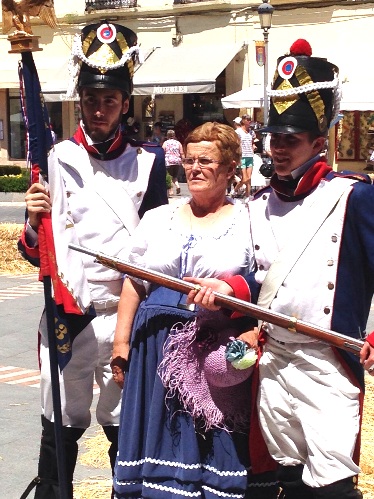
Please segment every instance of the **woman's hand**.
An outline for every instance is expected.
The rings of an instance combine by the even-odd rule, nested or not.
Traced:
[[[40,222],[40,218],[39,217],[41,213],[49,213],[51,210],[51,203],[49,194],[45,186],[39,183],[33,183],[27,191],[25,197],[26,207],[28,212],[29,222],[30,226],[35,230],[37,230]]]
[[[184,280],[198,285],[201,287],[190,291],[187,296],[187,303],[190,304],[194,303],[209,310],[219,310],[221,307],[215,304],[215,299],[214,292],[218,292],[226,295],[233,296],[233,289],[224,281],[214,278],[203,278],[183,277]]]
[[[258,341],[259,331],[257,327],[254,327],[252,330],[244,332],[236,338],[239,339],[243,341],[247,344],[248,348],[253,348],[256,352],[258,349]]]
[[[125,376],[124,372],[126,371],[129,357],[131,332],[134,318],[140,302],[144,298],[145,294],[144,287],[134,282],[129,278],[125,278],[124,280],[118,307],[117,318],[117,322],[114,335],[111,366],[112,370],[113,380],[119,385],[121,389],[123,388]]]
[[[374,376],[374,349],[368,341],[365,341],[365,342],[360,352],[360,362],[363,366],[366,371],[372,376]],[[373,335],[373,333],[370,334]]]
[[[116,355],[113,350],[112,359],[110,365],[111,366],[113,379],[118,386],[123,389],[125,377],[125,371],[127,370],[128,362],[128,352],[127,354]],[[126,358],[123,356],[124,355],[126,356]]]

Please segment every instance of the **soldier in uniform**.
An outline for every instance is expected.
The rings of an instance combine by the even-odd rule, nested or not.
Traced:
[[[279,57],[270,95],[270,108],[268,125],[263,131],[271,133],[270,147],[275,169],[269,186],[257,193],[249,204],[249,208],[257,271],[245,279],[237,275],[221,283],[194,279],[205,288],[195,296],[191,293],[188,299],[215,308],[211,288],[244,299],[255,298],[261,285],[258,305],[358,339],[365,339],[365,330],[374,290],[374,220],[372,216],[374,201],[374,188],[367,176],[346,172],[336,173],[327,163],[324,153],[327,134],[339,111],[340,89],[337,67],[325,59],[313,57],[310,45],[304,40],[299,40],[292,45],[289,55]],[[364,384],[364,369],[374,375],[374,334],[366,338],[360,356],[330,346],[311,337],[268,323],[261,326],[266,340],[259,366],[260,384],[258,404],[261,427],[271,456],[277,461],[282,499],[357,499],[363,496],[357,487],[361,415]]]
[[[60,375],[62,419],[69,491],[69,497],[73,498],[72,482],[78,451],[77,441],[89,426],[91,419],[90,409],[93,397],[93,383],[95,379],[100,388],[96,412],[96,417],[110,442],[109,456],[112,466],[116,458],[121,391],[112,378],[111,355],[118,303],[123,281],[122,275],[93,261],[92,257],[68,249],[69,242],[118,255],[145,211],[167,203],[166,172],[163,149],[155,144],[137,142],[123,135],[120,127],[123,114],[127,114],[132,87],[132,77],[138,54],[137,38],[134,32],[123,26],[103,22],[87,26],[75,38],[72,51],[71,66],[74,80],[69,91],[71,96],[77,91],[79,95],[82,119],[73,137],[56,145],[49,155],[49,181],[48,186],[41,180],[30,187],[25,196],[28,218],[19,244],[25,256],[34,261],[39,258],[38,231],[41,213],[51,213],[53,232],[59,276],[77,296],[86,296],[83,308],[93,304],[95,317],[74,340],[71,359]],[[58,497],[58,480],[47,332],[45,314],[40,325],[41,396],[42,404],[42,432],[36,492],[36,499],[53,499]]]

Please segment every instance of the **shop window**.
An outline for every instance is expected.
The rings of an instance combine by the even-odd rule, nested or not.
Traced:
[[[62,102],[46,102],[46,105],[51,126],[56,135],[56,141],[59,141],[63,139],[62,112]]]
[[[216,92],[203,94],[198,93],[194,94],[186,94],[183,96],[184,118],[185,119],[192,123],[193,127],[196,127],[208,121],[217,121],[223,123],[227,123],[224,114],[221,101],[222,98],[225,94],[225,70],[217,77],[216,84]]]
[[[343,161],[347,160],[354,161],[365,161],[369,159],[371,151],[373,147],[372,133],[371,132],[374,125],[374,111],[344,111],[342,120],[341,120],[338,132],[338,152],[337,157],[338,161]]]
[[[24,160],[26,157],[26,132],[22,114],[19,96],[9,96],[9,142],[8,146],[9,156],[11,159]]]
[[[8,149],[10,159],[19,160],[26,160],[27,142],[26,130],[21,109],[21,105],[18,90],[10,90],[9,97],[9,142]],[[46,104],[51,125],[56,135],[56,139],[60,141],[63,137],[62,122],[62,102],[47,102]]]

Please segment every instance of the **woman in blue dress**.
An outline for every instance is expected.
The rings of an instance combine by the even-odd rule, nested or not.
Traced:
[[[277,497],[277,488],[270,475],[267,484],[251,478],[248,445],[251,380],[243,380],[236,387],[217,389],[224,406],[219,407],[220,424],[216,424],[196,415],[200,407],[184,407],[182,398],[175,393],[171,397],[159,374],[160,366],[173,327],[177,322],[181,327],[197,315],[185,303],[185,295],[132,278],[126,278],[124,284],[119,306],[112,365],[114,379],[124,388],[119,437],[119,450],[115,467],[114,486],[116,498],[154,498],[167,499],[188,497],[211,499],[221,497],[229,498],[272,499]],[[239,274],[244,275],[253,269],[254,262],[247,207],[240,203],[234,203],[226,197],[226,186],[241,158],[240,141],[231,126],[215,123],[206,123],[190,133],[186,140],[184,166],[191,197],[147,212],[132,237],[132,248],[127,256],[131,262],[176,277],[225,277]],[[230,327],[251,346],[256,346],[256,335],[250,318],[230,321]],[[217,316],[213,329],[217,329],[217,323],[221,321]]]

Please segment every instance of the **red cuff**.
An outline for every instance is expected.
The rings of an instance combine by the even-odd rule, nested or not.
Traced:
[[[374,348],[374,331],[370,333],[365,339],[365,341],[367,341],[370,345],[370,346]]]
[[[249,302],[251,301],[251,295],[249,287],[246,281],[243,276],[237,275],[222,280],[225,282],[232,288],[234,292],[234,296],[239,299]],[[243,314],[235,311],[229,316],[233,319],[244,316]]]

